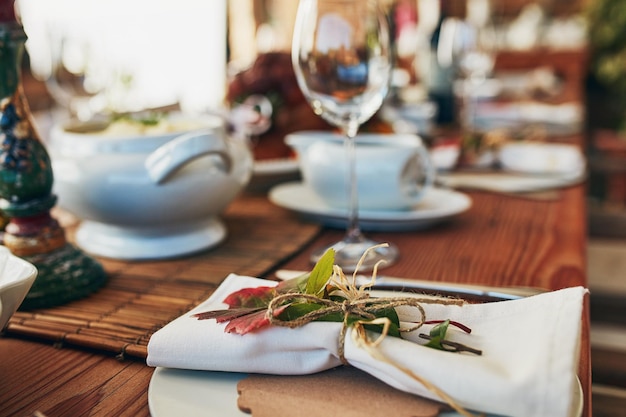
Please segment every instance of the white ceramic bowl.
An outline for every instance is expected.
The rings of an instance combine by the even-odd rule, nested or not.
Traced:
[[[359,208],[365,210],[408,210],[413,207],[426,195],[426,191],[432,186],[435,172],[430,156],[420,137],[413,134],[391,134],[361,133],[355,139],[356,175]],[[348,155],[343,137],[336,133],[321,131],[302,131],[289,134],[284,141],[296,151],[304,181],[315,193],[331,207],[344,208],[348,207]]]
[[[150,259],[174,257],[210,248],[223,240],[227,231],[218,216],[247,184],[251,176],[253,165],[252,155],[245,140],[228,136],[222,119],[212,116],[189,119],[172,115],[172,124],[182,126],[174,131],[133,133],[116,132],[112,134],[97,130],[97,126],[84,124],[55,126],[51,131],[49,147],[55,177],[54,191],[59,197],[59,206],[68,210],[83,220],[76,234],[76,243],[86,251],[99,256],[121,259]]]
[[[13,315],[21,304],[34,282],[37,275],[37,269],[30,263],[12,254],[6,247],[0,246],[0,278],[0,330],[4,329],[12,315]]]
[[[515,171],[534,174],[564,174],[582,172],[585,168],[585,159],[579,147],[570,144],[527,142],[515,142],[503,145],[499,151],[498,158],[503,168]]]

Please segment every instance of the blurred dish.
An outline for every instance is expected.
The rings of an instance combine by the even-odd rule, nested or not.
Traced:
[[[437,188],[431,188],[417,205],[408,210],[388,211],[371,211],[361,210],[358,215],[361,228],[368,231],[402,231],[426,229],[462,213],[471,207],[471,199],[465,194],[455,191]],[[270,201],[279,206],[296,212],[311,220],[316,221],[331,227],[346,228],[347,211],[343,209],[330,207],[325,203],[305,184],[298,182],[292,182],[273,187],[269,193]]]
[[[251,415],[240,410],[237,405],[238,398],[237,383],[246,377],[246,373],[214,372],[164,368],[158,366],[155,370],[151,379],[148,391],[148,400],[150,412],[153,417],[196,416],[205,415],[227,417],[245,417]],[[581,416],[584,403],[582,389],[579,382],[573,389],[574,392],[570,416],[575,417]],[[440,417],[459,417],[457,412],[445,412]]]
[[[223,119],[212,114],[192,120],[181,114],[167,116],[174,127],[193,127],[189,131],[148,134],[138,133],[125,126],[113,136],[104,135],[103,126],[95,126],[91,123],[59,124],[54,126],[50,134],[49,149],[55,174],[55,190],[59,197],[59,205],[83,220],[76,233],[76,242],[83,249],[95,255],[120,259],[147,259],[170,258],[210,248],[222,242],[227,233],[226,226],[218,216],[248,183],[252,174],[253,162],[248,143],[238,137],[229,135]],[[177,117],[181,118],[180,123],[174,123]]]
[[[579,148],[573,145],[550,143],[522,142],[505,144],[500,148],[498,158],[503,169],[526,173],[537,174],[570,174],[583,172],[585,168],[585,160]]]
[[[260,176],[284,174],[291,174],[299,171],[298,159],[294,158],[281,158],[261,160],[254,160],[253,175],[256,176]]]
[[[150,412],[153,417],[198,416],[203,415],[227,417],[246,417],[251,415],[240,410],[237,405],[238,396],[237,383],[246,377],[246,373],[214,372],[164,368],[155,368],[148,390],[148,400]],[[577,417],[582,415],[583,403],[583,395],[580,383],[574,389],[571,417]],[[451,412],[445,412],[440,417],[459,417],[459,413]]]
[[[560,175],[549,175],[545,176],[535,175],[526,175],[518,173],[506,172],[449,172],[438,176],[438,183],[445,187],[457,189],[467,189],[480,190],[509,193],[522,193],[526,192],[547,190],[566,187],[576,184],[585,179],[585,172]]]
[[[430,156],[433,163],[437,170],[442,171],[448,171],[454,169],[457,165],[461,152],[460,144],[451,142],[435,146],[430,149]]]
[[[475,124],[478,129],[486,131],[499,128],[519,128],[529,125],[541,126],[548,135],[568,135],[580,132],[583,126],[583,108],[577,103],[549,104],[538,102],[524,102],[498,103],[484,102],[477,107]]]
[[[34,282],[37,275],[37,270],[33,265],[22,259],[10,253],[8,249],[0,245],[0,330],[4,329],[10,318],[15,312],[21,304]]]
[[[427,136],[431,134],[434,128],[434,122],[437,112],[437,108],[435,103],[428,101],[413,103],[406,103],[398,105],[385,103],[380,112],[381,119],[392,125],[393,131],[397,133],[410,133],[423,135]]]

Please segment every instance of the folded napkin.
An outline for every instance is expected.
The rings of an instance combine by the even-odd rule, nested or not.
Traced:
[[[393,360],[394,365],[375,359],[365,350],[355,344],[348,329],[345,341],[345,357],[350,364],[401,390],[437,400],[442,400],[412,378],[399,370],[398,366],[406,368],[438,387],[465,408],[515,417],[569,417],[572,412],[574,394],[578,385],[577,373],[582,305],[586,290],[580,286],[518,300],[486,304],[470,304],[459,306],[424,304],[427,319],[446,319],[457,320],[473,329],[471,335],[449,329],[449,339],[483,350],[482,356],[447,352],[421,346],[417,334],[409,336],[413,341],[387,336],[377,348],[380,353]],[[147,363],[151,366],[203,370],[279,374],[310,374],[340,365],[338,345],[341,323],[313,322],[298,328],[272,327],[243,335],[224,333],[225,323],[218,324],[213,320],[197,320],[191,315],[203,311],[228,308],[222,301],[227,295],[242,288],[272,285],[269,281],[231,274],[208,300],[155,333],[149,342]],[[402,310],[398,312],[401,319],[414,310]]]

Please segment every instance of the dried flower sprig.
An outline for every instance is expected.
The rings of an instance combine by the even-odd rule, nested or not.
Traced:
[[[325,321],[344,322],[347,328],[356,321],[369,320],[367,329],[395,337],[401,337],[402,333],[417,330],[425,324],[439,324],[432,329],[429,335],[419,335],[429,340],[425,346],[441,350],[481,354],[481,351],[445,339],[449,323],[470,334],[470,329],[460,323],[441,320],[427,321],[422,304],[429,303],[460,305],[463,301],[455,299],[441,299],[406,297],[388,297],[376,298],[370,297],[369,291],[376,281],[378,265],[374,266],[371,281],[359,286],[355,283],[359,264],[351,277],[346,277],[341,268],[334,264],[334,250],[330,249],[320,259],[310,272],[289,280],[283,281],[274,287],[266,286],[242,289],[227,296],[224,301],[230,308],[223,310],[215,310],[198,313],[193,316],[199,320],[214,319],[219,323],[226,322],[225,332],[243,335],[271,325],[287,327],[299,327],[312,321]],[[402,327],[395,308],[400,306],[408,306],[416,308],[419,314],[416,321],[409,327]],[[389,320],[383,325],[375,319],[384,319]],[[368,249],[375,250],[378,246]]]
[[[290,280],[280,282],[276,287],[245,288],[230,294],[224,301],[229,309],[201,312],[192,316],[199,320],[214,319],[218,322],[228,322],[224,331],[243,335],[272,325],[296,328],[313,321],[331,321],[343,323],[338,339],[338,350],[341,361],[347,364],[344,354],[344,344],[347,328],[353,328],[352,337],[354,343],[369,352],[373,358],[388,363],[421,384],[444,401],[463,416],[474,417],[442,390],[425,379],[387,357],[377,348],[386,336],[401,337],[402,333],[416,330],[426,324],[436,324],[428,335],[419,334],[430,341],[424,346],[436,349],[457,352],[468,352],[480,355],[481,351],[445,339],[450,324],[470,334],[471,330],[460,323],[447,320],[427,320],[422,304],[433,303],[451,305],[463,305],[463,300],[407,297],[390,297],[372,298],[368,291],[375,283],[378,264],[374,268],[371,281],[361,286],[356,285],[357,271],[370,250],[376,250],[377,245],[365,252],[351,279],[346,277],[340,267],[334,264],[334,253],[332,249],[326,252],[310,272]],[[415,307],[420,314],[417,320],[410,328],[402,328],[396,309],[401,306]],[[372,330],[380,335],[373,339],[369,335]]]

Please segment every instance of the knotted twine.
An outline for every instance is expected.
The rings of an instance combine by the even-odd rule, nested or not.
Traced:
[[[403,306],[415,307],[419,313],[418,319],[410,328],[399,328],[400,332],[410,332],[418,329],[426,323],[426,314],[422,304],[461,305],[465,302],[459,299],[438,298],[392,297],[371,298],[366,291],[374,285],[378,267],[378,263],[374,267],[371,281],[357,288],[356,283],[357,272],[362,261],[366,257],[369,250],[373,250],[385,244],[372,247],[366,251],[354,272],[351,284],[346,277],[339,266],[333,266],[333,274],[328,284],[345,297],[342,301],[337,301],[310,294],[296,293],[287,293],[278,295],[272,299],[268,305],[266,316],[272,325],[291,328],[297,328],[331,314],[339,313],[343,315],[342,327],[338,338],[338,350],[339,358],[344,365],[350,365],[345,356],[345,338],[348,327],[353,326],[352,338],[356,345],[364,349],[374,358],[394,367],[419,383],[440,398],[461,415],[468,417],[474,416],[457,404],[455,400],[435,385],[382,354],[377,348],[387,335],[392,322],[388,317],[376,317],[377,312]],[[292,320],[279,318],[276,312],[279,307],[295,302],[299,303],[310,302],[323,306]],[[382,329],[379,336],[372,341],[365,326],[380,325]],[[358,317],[358,319],[349,324],[349,317]]]

